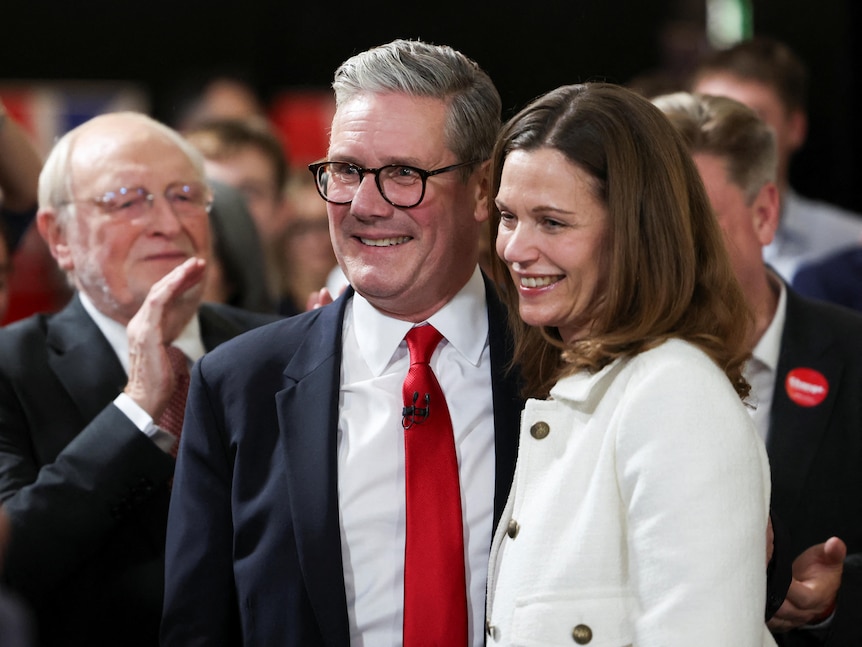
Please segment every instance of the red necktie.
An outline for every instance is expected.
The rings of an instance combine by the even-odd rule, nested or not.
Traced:
[[[445,398],[428,362],[442,335],[430,325],[411,328],[406,338],[412,364],[403,385],[406,471],[406,534],[404,592],[404,647],[432,646],[447,647],[464,647],[467,643],[467,610],[462,517],[458,468],[451,420]]]
[[[159,427],[175,436],[179,440],[174,444],[171,454],[176,457],[178,451],[190,379],[187,359],[183,352],[174,346],[167,346],[167,353],[176,379],[174,392],[172,394],[167,407],[156,422]]]

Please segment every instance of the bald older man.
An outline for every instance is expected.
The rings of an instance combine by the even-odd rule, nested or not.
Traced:
[[[98,116],[65,135],[50,154],[40,175],[38,226],[52,253],[77,291],[67,308],[52,316],[38,315],[0,330],[0,494],[13,529],[4,573],[10,586],[24,596],[35,610],[41,645],[89,645],[157,646],[163,592],[164,544],[167,511],[180,425],[166,418],[183,409],[182,373],[207,350],[245,330],[273,319],[222,306],[200,305],[210,243],[208,212],[211,200],[198,154],[178,133],[136,112]]]

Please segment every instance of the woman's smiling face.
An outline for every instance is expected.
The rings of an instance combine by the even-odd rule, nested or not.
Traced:
[[[534,150],[515,150],[505,158],[496,204],[501,215],[496,242],[496,252],[505,263],[518,290],[520,317],[531,326],[557,327],[564,342],[570,342],[585,336],[591,322],[585,318],[605,280],[604,244],[608,225],[608,210],[596,193],[594,178],[554,148],[541,148]]]

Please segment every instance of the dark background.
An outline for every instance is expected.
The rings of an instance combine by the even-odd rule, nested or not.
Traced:
[[[214,72],[238,73],[251,82],[265,101],[286,88],[326,88],[337,65],[354,53],[397,37],[416,38],[452,45],[478,61],[494,79],[503,97],[504,117],[540,93],[562,84],[599,79],[623,83],[648,70],[685,68],[700,43],[691,34],[703,29],[705,0],[636,0],[500,1],[480,0],[313,2],[250,0],[223,3],[211,0],[89,1],[3,0],[0,9],[0,80],[106,79],[139,81],[150,93],[155,116],[171,124],[189,96]],[[862,28],[860,0],[753,0],[755,32],[769,34],[787,42],[811,67],[810,136],[792,169],[792,182],[800,192],[862,211],[862,122],[862,91],[859,86],[860,38],[850,38]]]

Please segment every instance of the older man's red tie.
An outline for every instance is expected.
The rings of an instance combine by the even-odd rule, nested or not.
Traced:
[[[173,346],[168,346],[167,351],[175,377],[175,388],[167,407],[156,422],[157,425],[177,438],[171,453],[175,457],[177,456],[190,380],[187,358],[181,350]]]

